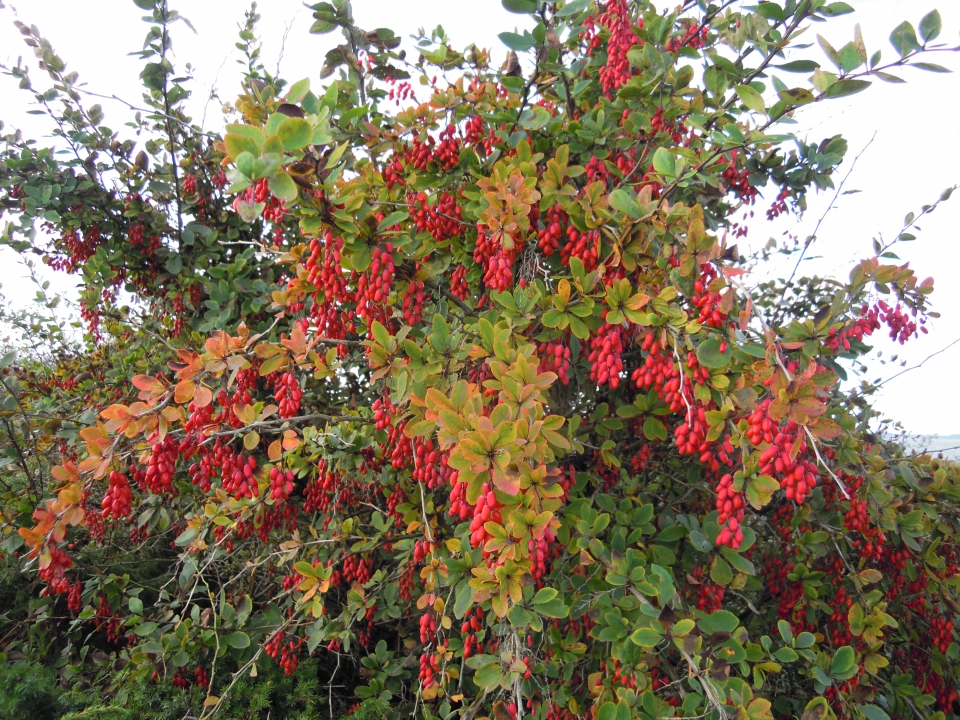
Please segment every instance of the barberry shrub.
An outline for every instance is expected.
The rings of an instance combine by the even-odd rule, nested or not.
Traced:
[[[319,86],[306,79],[288,85],[259,66],[253,9],[241,34],[250,69],[224,134],[209,142],[177,106],[185,94],[170,65],[168,26],[179,17],[161,0],[135,0],[154,24],[144,52],[152,141],[141,156],[104,125],[37,28],[22,30],[56,85],[36,98],[59,121],[75,162],[8,135],[0,186],[15,218],[5,237],[22,252],[39,251],[55,269],[82,273],[94,377],[69,377],[86,350],[37,366],[5,357],[8,456],[4,548],[42,579],[41,612],[2,637],[7,648],[36,652],[38,627],[57,631],[64,670],[121,691],[123,678],[203,690],[202,717],[219,714],[237,683],[271,662],[292,675],[307,656],[318,656],[329,707],[390,707],[394,717],[593,718],[885,718],[957,716],[960,645],[956,642],[960,468],[928,454],[911,454],[877,430],[869,400],[875,386],[841,384],[883,333],[903,344],[924,333],[934,283],[889,260],[890,245],[866,253],[847,278],[787,280],[754,287],[745,268],[767,256],[743,258],[731,241],[749,231],[733,214],[768,201],[768,216],[803,211],[809,190],[831,188],[847,144],[839,135],[806,145],[784,122],[807,105],[853,95],[903,69],[946,70],[917,57],[942,50],[937,12],[893,29],[893,60],[868,52],[859,34],[835,51],[822,24],[824,62],[785,58],[812,24],[853,10],[843,2],[686,3],[665,14],[648,2],[503,0],[534,29],[500,34],[510,51],[502,68],[475,45],[460,53],[440,27],[418,38],[415,62],[390,30],[357,28],[348,0],[315,4],[312,33],[343,31],[345,42],[327,53]],[[180,324],[151,312],[179,295],[185,309]],[[33,225],[42,219],[53,240],[40,245]],[[131,310],[117,303],[120,288],[134,295]]]

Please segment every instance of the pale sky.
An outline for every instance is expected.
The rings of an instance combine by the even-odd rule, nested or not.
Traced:
[[[838,184],[850,162],[876,132],[876,140],[859,161],[845,188],[863,192],[842,197],[825,221],[800,273],[831,272],[846,277],[855,259],[869,256],[872,236],[892,237],[901,227],[905,214],[935,201],[944,189],[960,182],[960,74],[943,75],[903,69],[904,86],[878,82],[860,95],[818,104],[799,113],[793,131],[811,143],[841,132],[849,141],[848,161],[838,170]],[[127,54],[140,48],[147,28],[132,0],[13,0],[22,22],[36,25],[89,90],[140,104],[139,61]],[[236,29],[250,3],[239,0],[170,0],[193,23],[198,35],[179,23],[173,29],[175,60],[180,71],[189,61],[194,67],[193,97],[189,106],[197,120],[206,112],[206,128],[220,129],[220,102],[206,102],[212,86],[224,102],[236,97],[240,76]],[[923,222],[917,241],[901,246],[899,254],[920,276],[936,278],[933,306],[943,317],[928,322],[930,333],[901,347],[879,339],[875,347],[913,365],[960,338],[960,284],[954,276],[960,261],[960,192]],[[506,53],[496,34],[531,25],[525,17],[506,13],[498,0],[353,0],[355,20],[363,28],[389,27],[402,37],[441,24],[460,49],[471,42],[493,49],[498,63]],[[916,433],[960,434],[960,384],[952,375],[960,360],[960,344],[892,382],[881,393],[878,407]],[[935,6],[943,17],[943,31],[938,41],[958,45],[960,5],[954,0],[848,0],[857,12],[811,28],[807,42],[814,43],[817,31],[838,48],[853,38],[853,25],[860,22],[868,52],[882,49],[885,62],[897,57],[886,37],[903,19],[914,23]],[[291,82],[309,76],[316,88],[325,51],[343,41],[341,35],[310,36],[311,11],[296,0],[266,0],[260,4],[264,64],[271,72],[276,69],[284,31],[292,24],[280,64],[281,74]],[[802,223],[793,218],[767,224],[764,213],[772,198],[758,200],[746,244],[758,247],[787,230],[802,238],[809,234],[833,197],[832,192],[812,197]],[[20,126],[32,138],[49,132],[47,125],[27,113],[29,99],[9,77],[0,77],[0,117],[7,126]],[[22,53],[29,62],[36,87],[46,87],[45,78],[12,22],[11,9],[0,10],[0,62],[11,66]],[[1,251],[0,289],[14,304],[27,303],[35,292],[11,251]],[[119,130],[131,112],[111,100],[89,100],[103,104],[107,125]],[[887,378],[900,369],[871,360],[868,379]],[[938,53],[929,60],[960,71],[960,54]],[[52,289],[74,297],[73,278],[51,277]],[[782,73],[785,82],[801,85],[805,76]],[[804,54],[829,64],[815,45]],[[794,259],[784,262],[780,274],[789,274]],[[748,281],[754,284],[767,278],[757,275]]]

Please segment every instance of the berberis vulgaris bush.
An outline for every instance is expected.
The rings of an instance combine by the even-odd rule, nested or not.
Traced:
[[[845,2],[693,2],[662,8],[644,0],[502,1],[527,30],[500,34],[509,51],[502,67],[476,45],[459,51],[439,27],[405,49],[391,30],[356,27],[349,0],[315,4],[311,33],[343,33],[317,77],[287,84],[260,63],[254,6],[240,32],[247,74],[222,136],[205,134],[185,113],[186,83],[171,62],[171,26],[181,17],[162,0],[134,0],[151,27],[142,53],[144,93],[129,129],[115,130],[36,27],[19,26],[53,84],[40,90],[23,64],[7,69],[53,121],[60,154],[9,132],[0,164],[6,243],[80,279],[87,334],[79,346],[53,324],[21,323],[48,344],[4,358],[3,544],[9,560],[38,581],[29,610],[2,627],[4,650],[47,659],[68,683],[93,683],[122,702],[130,683],[171,683],[207,698],[194,712],[207,719],[223,711],[236,684],[276,663],[291,675],[306,657],[317,657],[317,708],[332,717],[374,697],[397,718],[654,720],[660,718],[945,718],[958,714],[960,470],[946,461],[907,452],[876,429],[870,383],[850,381],[876,337],[921,343],[934,285],[878,244],[844,277],[757,283],[746,269],[770,256],[742,257],[736,246],[754,214],[802,213],[810,190],[833,192],[848,145],[839,135],[811,143],[790,134],[794,114],[919,69],[942,72],[926,58],[945,49],[937,12],[893,29],[890,52],[838,37],[828,20],[853,11]],[[914,223],[950,194],[905,221],[894,242],[911,240]]]

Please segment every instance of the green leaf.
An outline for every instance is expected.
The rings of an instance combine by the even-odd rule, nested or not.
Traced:
[[[660,643],[662,639],[662,635],[652,628],[640,628],[633,633],[630,637],[631,641],[640,646],[650,648],[654,647]]]
[[[855,79],[843,79],[837,81],[828,88],[824,94],[825,97],[830,98],[842,97],[856,94],[864,90],[872,84],[870,81]]]
[[[643,430],[645,437],[649,440],[658,440],[665,441],[668,437],[668,432],[664,424],[659,420],[652,416],[648,416],[645,420],[643,426]]]
[[[498,662],[493,662],[483,665],[474,675],[473,680],[479,687],[490,690],[499,685],[503,676],[501,668]]]
[[[232,158],[236,158],[243,152],[248,152],[255,156],[260,155],[260,145],[253,139],[234,133],[227,133],[224,137],[224,141],[228,156]]]
[[[837,650],[832,660],[831,667],[831,674],[835,677],[841,680],[846,680],[857,672],[857,666],[855,660],[855,652],[851,646],[843,646]]]
[[[697,621],[698,626],[708,635],[718,631],[728,632],[732,633],[739,625],[739,619],[736,615],[729,611],[723,610],[719,610]]]
[[[787,621],[782,619],[778,621],[778,629],[784,642],[789,645],[793,643],[793,638],[794,638],[791,626]]]
[[[819,68],[820,64],[811,60],[796,60],[784,64],[772,66],[778,69],[788,72],[805,73],[810,73]]]
[[[711,564],[710,573],[711,580],[721,586],[728,586],[733,579],[733,572],[729,564],[723,558],[716,556]]]
[[[904,21],[893,30],[890,36],[890,42],[902,57],[915,50],[923,49],[917,39],[916,33],[912,25],[908,22]]]
[[[784,647],[777,650],[774,654],[779,661],[785,663],[795,662],[799,657],[796,651],[788,647]]]
[[[922,18],[919,25],[919,31],[924,43],[928,43],[938,37],[941,31],[942,25],[941,18],[938,10],[934,9]]]
[[[242,649],[248,647],[251,643],[249,636],[245,633],[237,631],[239,632],[234,632],[226,636],[225,641],[229,646],[238,649]]]
[[[511,32],[502,32],[497,36],[509,49],[519,52],[524,52],[534,47],[536,42],[532,36],[528,34],[522,35]]]
[[[288,202],[292,202],[296,200],[298,196],[298,189],[296,184],[286,171],[280,170],[273,175],[268,181],[268,186],[272,194],[281,200]]]
[[[869,720],[890,720],[889,715],[881,708],[875,705],[857,705],[857,707],[862,714]]]
[[[638,219],[642,216],[631,193],[621,188],[619,188],[610,193],[609,198],[609,202],[610,206],[634,220]]]
[[[137,636],[143,637],[147,636],[151,634],[158,628],[158,624],[155,622],[147,622],[139,625],[134,631]]]
[[[568,3],[560,10],[556,13],[555,17],[567,17],[581,12],[587,8],[591,4],[592,0],[574,0]]]
[[[384,232],[387,228],[400,223],[408,218],[409,214],[404,211],[395,211],[383,219],[378,226],[378,233]]]
[[[179,546],[183,546],[187,545],[197,536],[197,528],[189,527],[179,534],[175,540],[175,544]]]
[[[854,12],[854,8],[846,2],[834,2],[819,9],[820,13],[829,17],[833,17],[851,13]]]
[[[710,338],[699,344],[697,351],[697,359],[702,366],[713,369],[725,367],[729,364],[732,352],[728,342],[727,347],[721,353],[721,341],[715,338]]]
[[[923,62],[910,63],[910,67],[913,67],[927,71],[941,73],[951,73],[951,70],[938,64]]]
[[[656,172],[660,175],[673,178],[676,174],[676,165],[674,156],[665,148],[661,147],[656,150],[653,159],[653,165]]]
[[[310,88],[310,78],[304,78],[290,86],[290,88],[285,97],[286,102],[294,104],[300,103],[308,93]]]
[[[128,605],[130,612],[137,615],[142,614],[143,610],[143,602],[139,598],[133,597],[128,601]]]
[[[310,143],[313,135],[313,128],[305,118],[287,117],[280,123],[276,133],[282,142],[285,150],[290,151],[296,150],[306,146]]]
[[[761,114],[765,113],[766,109],[762,96],[753,87],[746,85],[736,87],[735,91],[745,105],[751,110]]]
[[[612,702],[605,702],[600,708],[597,716],[597,720],[617,720],[617,706]]]
[[[538,613],[547,617],[559,619],[567,617],[569,613],[569,609],[563,601],[556,597],[555,599],[535,605],[535,609]]]
[[[503,7],[509,12],[519,14],[527,14],[536,12],[537,6],[535,0],[501,0]]]
[[[175,275],[179,274],[183,267],[183,261],[181,255],[177,254],[172,254],[165,263],[165,268],[171,275]]]

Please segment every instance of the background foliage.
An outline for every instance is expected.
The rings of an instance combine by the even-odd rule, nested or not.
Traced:
[[[536,18],[534,31],[501,33],[508,60],[498,68],[485,49],[452,47],[441,26],[415,39],[419,56],[409,58],[391,30],[356,28],[348,0],[314,5],[313,33],[342,32],[344,42],[325,56],[318,83],[273,78],[260,63],[254,5],[240,28],[247,76],[223,135],[206,135],[182,112],[188,81],[171,63],[171,28],[185,20],[163,0],[135,0],[149,28],[142,50],[144,96],[123,130],[114,129],[36,27],[19,25],[46,79],[38,86],[23,63],[6,69],[57,127],[54,149],[5,128],[0,163],[5,243],[81,281],[81,340],[40,285],[38,314],[9,316],[24,340],[2,359],[3,648],[9,693],[0,713],[57,717],[361,717],[714,718],[953,717],[960,709],[957,693],[958,467],[928,455],[911,455],[875,430],[870,383],[844,382],[878,330],[903,343],[924,333],[934,281],[919,279],[895,254],[917,224],[953,192],[907,216],[897,239],[869,249],[848,278],[789,278],[750,289],[745,269],[769,256],[741,258],[735,240],[750,231],[732,214],[763,203],[768,217],[804,210],[808,191],[837,191],[836,170],[848,152],[842,136],[811,143],[790,135],[791,115],[805,105],[856,94],[911,69],[946,72],[928,56],[946,50],[937,12],[892,30],[892,53],[829,38],[829,18],[853,11],[845,2],[687,3],[665,12],[645,2],[503,0],[508,10]],[[815,35],[825,61],[786,59]],[[780,249],[803,258],[808,245]]]

